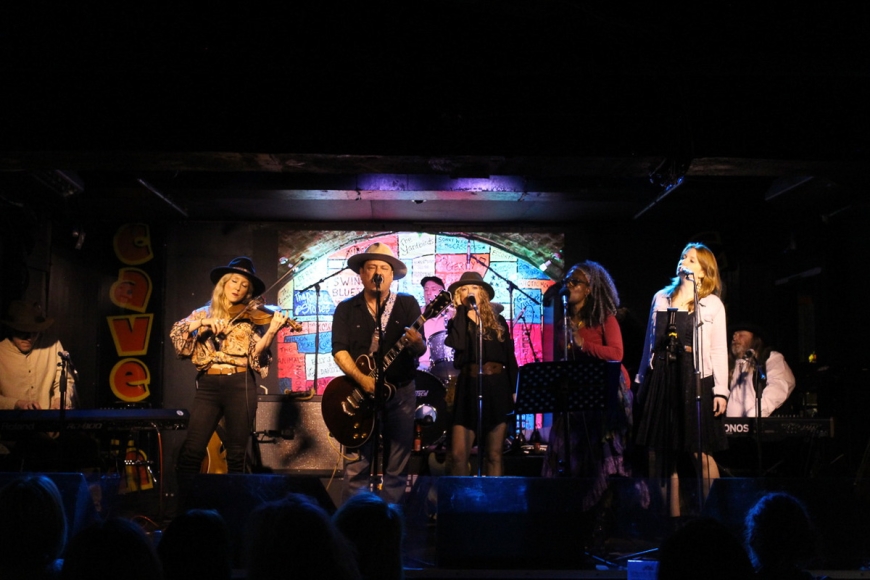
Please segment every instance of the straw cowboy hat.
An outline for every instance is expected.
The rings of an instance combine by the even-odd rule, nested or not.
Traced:
[[[19,332],[41,332],[47,329],[54,323],[54,319],[45,317],[39,304],[35,302],[28,302],[21,300],[15,300],[10,303],[7,315],[2,321],[3,324]]]
[[[407,273],[407,268],[405,264],[396,257],[390,247],[385,244],[379,242],[369,246],[364,252],[356,254],[350,257],[347,262],[349,268],[354,272],[358,274],[364,263],[370,260],[379,260],[388,263],[392,267],[394,280],[402,279]]]
[[[247,257],[236,257],[227,266],[217,267],[212,270],[210,276],[212,283],[216,284],[225,274],[236,273],[246,276],[251,282],[253,286],[253,296],[258,297],[265,291],[266,285],[261,279],[257,277],[253,263],[251,259]]]
[[[493,287],[484,281],[481,275],[475,271],[467,271],[462,274],[459,280],[451,284],[448,290],[452,294],[460,287],[466,285],[476,285],[486,290],[491,301],[494,297],[495,293]]]

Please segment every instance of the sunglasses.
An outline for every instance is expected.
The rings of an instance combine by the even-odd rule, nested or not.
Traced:
[[[569,288],[573,288],[580,285],[584,285],[588,286],[590,284],[587,282],[579,279],[573,278],[568,278],[565,282],[565,283]]]

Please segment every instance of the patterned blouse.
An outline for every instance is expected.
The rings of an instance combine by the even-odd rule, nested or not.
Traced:
[[[191,332],[189,329],[191,322],[209,317],[207,305],[194,311],[187,317],[175,323],[170,332],[170,338],[178,358],[190,358],[198,371],[205,371],[213,364],[226,364],[241,367],[249,367],[265,379],[267,375],[272,356],[267,348],[258,359],[252,356],[256,345],[262,334],[262,329],[254,326],[248,321],[238,321],[225,331],[225,336],[219,340],[207,329],[201,327]]]

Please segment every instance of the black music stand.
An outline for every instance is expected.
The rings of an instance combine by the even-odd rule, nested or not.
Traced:
[[[617,361],[607,361],[589,358],[585,360],[529,363],[520,368],[517,383],[516,414],[561,413],[565,420],[563,457],[560,461],[560,475],[570,475],[570,425],[568,412],[597,411],[604,412],[615,405],[621,369],[621,364]]]

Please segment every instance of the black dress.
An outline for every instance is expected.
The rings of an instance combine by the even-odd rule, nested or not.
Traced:
[[[444,344],[454,348],[454,365],[460,372],[456,386],[453,415],[454,424],[462,426],[476,431],[478,415],[478,374],[472,365],[477,365],[478,335],[478,325],[468,319],[466,306],[457,306],[455,315],[448,323],[448,334]],[[513,395],[518,369],[514,351],[514,345],[503,317],[499,315],[498,320],[504,331],[504,341],[499,341],[494,337],[485,337],[483,341],[483,359],[485,363],[496,363],[504,366],[503,370],[496,374],[484,374],[482,383],[483,397],[483,432],[488,432],[501,423],[508,422],[508,417],[513,411]]]
[[[653,353],[653,368],[647,374],[638,396],[641,411],[637,426],[636,443],[665,453],[671,463],[675,460],[676,452],[696,452],[698,448],[698,413],[699,407],[697,403],[694,359],[692,349],[695,316],[684,311],[657,312],[655,347]],[[702,450],[707,454],[728,448],[722,419],[713,415],[713,391],[714,379],[712,375],[700,380],[700,407],[702,442]],[[669,458],[667,452],[675,452]]]

